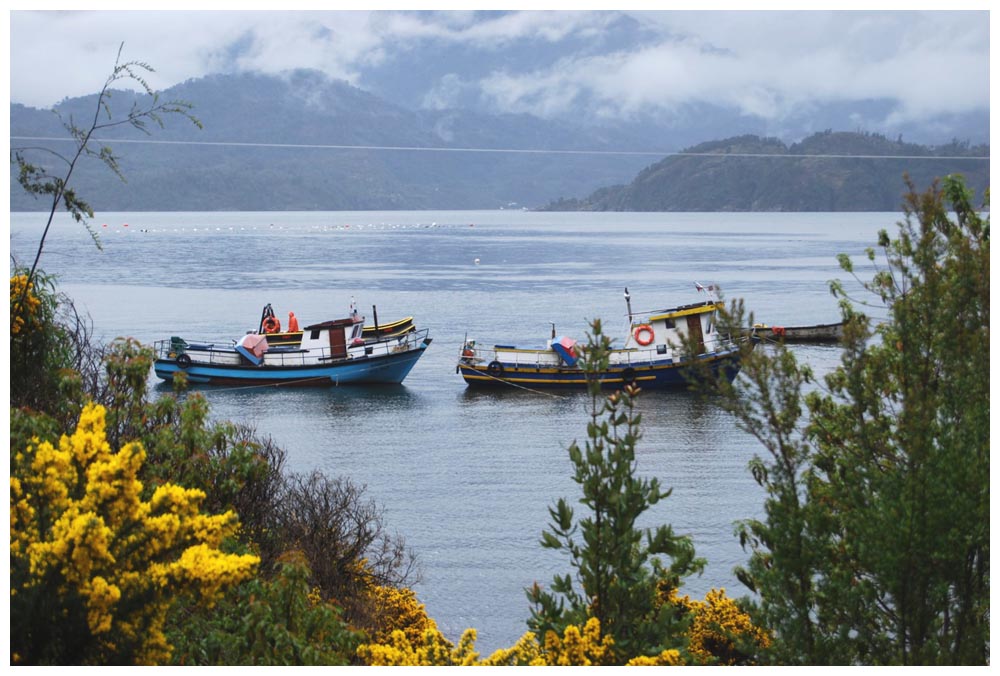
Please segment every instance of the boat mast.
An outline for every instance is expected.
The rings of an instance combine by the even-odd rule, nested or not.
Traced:
[[[267,303],[263,309],[258,330],[257,333],[260,334],[264,333],[263,328],[264,321],[269,317],[274,316],[274,312],[270,303]]]
[[[630,295],[627,287],[625,287],[624,296],[627,305],[627,309],[629,321],[630,327],[632,323],[632,317],[633,317],[630,300]]]

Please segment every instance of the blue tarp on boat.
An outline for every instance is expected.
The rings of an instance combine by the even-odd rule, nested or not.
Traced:
[[[563,336],[550,342],[550,346],[563,360],[569,366],[575,366],[579,358],[579,353],[576,347],[577,340]]]

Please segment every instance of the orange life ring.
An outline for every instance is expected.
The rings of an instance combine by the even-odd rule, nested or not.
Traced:
[[[637,343],[642,346],[648,346],[653,342],[655,335],[651,326],[647,324],[644,324],[637,327],[634,331],[634,337]]]
[[[263,329],[265,333],[270,334],[279,332],[281,327],[280,322],[275,316],[270,316],[265,318],[263,322]]]

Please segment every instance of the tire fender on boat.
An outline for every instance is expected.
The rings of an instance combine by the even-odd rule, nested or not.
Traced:
[[[189,355],[185,353],[183,353],[177,356],[176,361],[178,366],[183,369],[187,369],[191,365],[192,361]]]
[[[636,374],[635,369],[631,367],[626,367],[622,372],[622,381],[627,384],[632,384],[635,380]]]
[[[504,368],[502,364],[498,361],[494,360],[489,364],[487,368],[487,372],[490,376],[495,377],[501,377],[504,372]]]
[[[642,346],[647,346],[651,344],[655,338],[655,334],[652,328],[649,324],[643,324],[635,328],[633,335],[637,343]]]

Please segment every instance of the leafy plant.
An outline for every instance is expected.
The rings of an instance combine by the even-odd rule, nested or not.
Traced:
[[[340,609],[321,598],[309,584],[310,571],[301,553],[291,552],[282,558],[276,574],[269,579],[255,578],[232,590],[208,612],[196,608],[176,606],[171,623],[170,639],[176,646],[172,659],[172,664],[225,666],[238,665],[271,666],[310,665],[346,665],[352,662],[360,636],[342,621]]]
[[[561,498],[551,510],[551,529],[543,532],[541,546],[568,552],[575,575],[555,576],[551,593],[536,585],[527,592],[533,607],[529,627],[539,636],[562,635],[568,625],[584,626],[593,617],[614,642],[614,657],[620,664],[635,656],[655,654],[683,643],[683,620],[657,601],[658,586],[663,583],[678,588],[683,578],[702,569],[705,562],[697,558],[690,537],[675,535],[668,525],[642,530],[635,525],[641,515],[671,493],[660,488],[659,480],[636,477],[635,449],[640,437],[641,416],[633,408],[639,389],[631,385],[604,398],[596,375],[607,369],[611,342],[602,332],[600,320],[593,321],[580,367],[593,376],[589,381],[591,408],[587,430],[588,440],[582,449],[575,441],[568,450],[574,469],[574,481],[580,485],[586,515],[578,519],[568,501]],[[658,558],[661,554],[670,558],[670,565],[665,568]]]
[[[763,518],[744,521],[737,531],[751,558],[739,575],[757,596],[753,616],[775,635],[769,659],[786,664],[983,664],[989,662],[989,299],[989,220],[973,208],[971,195],[959,177],[950,176],[920,195],[909,181],[903,220],[895,240],[884,230],[867,256],[876,273],[860,286],[870,294],[858,301],[849,297],[843,282],[832,283],[846,323],[841,365],[820,382],[783,346],[746,356],[741,377],[734,387],[721,381],[712,385],[740,425],[761,441],[766,454],[750,464],[754,477],[768,492]],[[887,318],[876,324],[863,309],[875,308]],[[841,255],[841,268],[854,275],[853,261]]]

